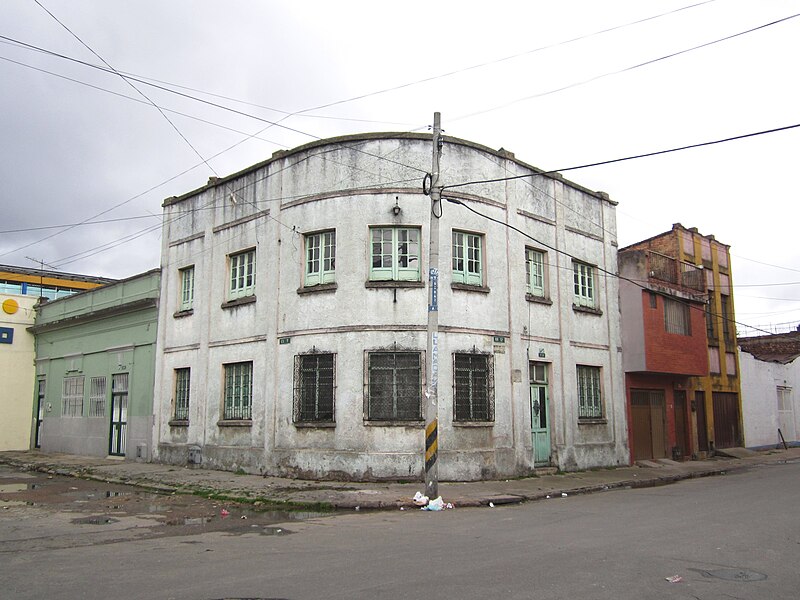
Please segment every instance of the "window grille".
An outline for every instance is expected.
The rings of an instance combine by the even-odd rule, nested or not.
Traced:
[[[94,377],[90,379],[89,417],[104,417],[106,412],[106,377]]]
[[[579,403],[579,418],[603,418],[603,410],[601,396],[601,382],[600,375],[601,371],[599,367],[577,365],[577,383]]]
[[[466,353],[462,354],[454,354],[453,381],[454,415],[454,421],[492,421],[494,417],[493,410],[494,406],[493,389],[493,365],[489,355]]]
[[[251,361],[224,365],[225,380],[224,387],[224,403],[223,420],[250,420],[252,415],[252,385],[253,365]]]
[[[367,418],[371,420],[422,420],[421,406],[422,384],[421,353],[416,352],[373,352],[368,354],[368,363]]]
[[[690,308],[687,304],[668,298],[664,298],[663,305],[664,305],[665,327],[666,332],[688,336],[691,335],[691,321]]]
[[[175,370],[174,420],[189,420],[190,383],[190,368],[179,368]]]
[[[73,377],[65,377],[63,381],[62,406],[62,416],[71,417],[83,417],[84,376],[75,376]]]
[[[294,422],[334,422],[335,372],[335,354],[308,354],[295,356],[294,391]]]

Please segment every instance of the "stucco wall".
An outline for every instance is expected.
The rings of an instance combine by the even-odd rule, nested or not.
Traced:
[[[393,348],[425,352],[430,199],[421,192],[422,174],[430,169],[430,137],[386,135],[321,142],[285,154],[177,199],[167,199],[164,209],[162,300],[157,348],[154,433],[158,460],[186,463],[188,445],[198,445],[208,466],[314,477],[393,478],[421,477],[424,442],[423,424],[375,424],[364,419],[365,352]],[[439,335],[439,420],[440,476],[444,479],[475,479],[533,472],[528,371],[529,358],[549,363],[553,464],[566,469],[626,463],[628,456],[621,361],[617,280],[601,273],[616,270],[616,225],[612,201],[557,178],[537,177],[532,181],[474,184],[447,193],[483,214],[528,232],[528,238],[457,205],[444,201],[440,227]],[[329,352],[336,355],[335,427],[296,426],[292,413],[294,356],[312,351]],[[421,282],[415,286],[383,286],[370,283],[370,226],[419,227],[421,234]],[[452,422],[452,352],[491,353],[494,367],[494,422],[464,426]],[[447,142],[441,164],[446,184],[534,171],[507,154],[455,140]],[[222,364],[252,360],[254,376],[253,417],[249,427],[220,426]],[[317,291],[303,290],[304,233],[336,229],[336,286]],[[483,289],[451,287],[451,236],[454,229],[483,235]],[[229,254],[251,248],[256,250],[255,302],[225,308]],[[605,418],[577,425],[576,364],[601,368]],[[572,259],[554,250],[561,249],[596,268],[597,312],[573,310]],[[547,251],[547,302],[526,300],[525,247]],[[189,423],[172,424],[175,368],[192,369]],[[179,312],[180,269],[192,265],[195,270],[195,301],[189,314]]]
[[[777,428],[781,428],[786,442],[800,443],[800,400],[798,400],[800,379],[800,363],[797,359],[786,365],[778,363],[762,361],[757,359],[743,350],[739,355],[741,374],[743,420],[745,445],[752,448],[777,445],[781,442]],[[779,387],[788,388],[791,412],[783,417],[793,428],[782,426],[778,410],[778,400],[777,389]]]
[[[3,374],[3,387],[0,399],[0,450],[24,450],[30,447],[32,424],[32,411],[34,391],[34,338],[26,329],[33,324],[35,315],[34,306],[39,298],[31,296],[1,294],[0,299],[0,328],[6,329],[5,343],[0,343],[0,368]]]

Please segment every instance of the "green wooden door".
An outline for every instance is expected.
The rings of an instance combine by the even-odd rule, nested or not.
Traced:
[[[530,399],[532,444],[534,455],[534,465],[539,466],[549,465],[551,457],[551,446],[549,422],[549,412],[548,367],[547,363],[531,362],[529,366],[530,374]]]

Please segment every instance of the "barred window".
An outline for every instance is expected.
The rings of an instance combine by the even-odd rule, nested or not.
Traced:
[[[689,336],[691,333],[691,321],[690,308],[687,304],[668,298],[664,298],[663,302],[665,319],[665,332]]]
[[[422,420],[421,406],[422,384],[421,354],[417,352],[370,352],[367,359],[368,380],[367,401],[367,420],[402,420]]]
[[[195,276],[194,265],[180,270],[180,310],[189,310],[193,308],[194,292],[194,280]]]
[[[453,373],[454,421],[492,421],[494,417],[493,412],[493,378],[491,357],[484,354],[465,353],[461,354],[454,354]]]
[[[482,236],[453,230],[452,235],[452,282],[479,286],[483,285],[482,270]]]
[[[526,281],[528,293],[533,296],[542,297],[546,297],[545,288],[544,270],[545,264],[545,254],[543,252],[526,247]]]
[[[371,263],[370,280],[377,281],[387,280],[420,281],[420,230],[416,228],[403,228],[390,227],[386,228],[370,228],[371,248]]]
[[[335,282],[335,261],[336,239],[335,231],[327,231],[306,236],[306,262],[304,286],[312,286]]]
[[[179,368],[175,370],[175,385],[174,408],[174,420],[189,420],[190,380],[190,368]]]
[[[574,305],[592,308],[596,308],[594,272],[594,267],[584,263],[577,262],[573,262],[574,288]]]
[[[223,420],[250,420],[252,415],[252,392],[253,362],[242,362],[224,365],[224,403]]]
[[[238,254],[234,254],[229,257],[230,269],[230,278],[229,297],[231,300],[247,296],[251,296],[255,294],[255,260],[256,262],[255,250],[250,250]]]
[[[91,377],[90,382],[89,411],[88,417],[104,417],[106,412],[106,377]]]
[[[63,378],[62,407],[62,416],[73,417],[83,417],[84,380],[84,376],[74,376]]]
[[[603,418],[603,410],[601,396],[601,371],[600,367],[577,365],[577,387],[579,403],[579,419],[588,419]]]
[[[335,354],[309,354],[295,356],[294,393],[294,422],[334,422],[335,370]]]

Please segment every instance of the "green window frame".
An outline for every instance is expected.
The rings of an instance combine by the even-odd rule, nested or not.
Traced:
[[[577,381],[577,388],[579,404],[579,419],[599,419],[603,418],[603,409],[601,393],[601,368],[593,366],[577,365],[576,369]]]
[[[482,250],[483,240],[483,235],[453,230],[452,235],[452,282],[478,286],[483,286]]]
[[[246,251],[230,255],[229,258],[230,267],[229,288],[229,299],[233,300],[239,298],[255,295],[256,263],[256,256],[255,249],[251,249]]]
[[[174,408],[174,413],[173,418],[177,421],[188,421],[189,417],[190,385],[190,368],[177,368],[175,371],[175,385]]]
[[[223,420],[250,420],[252,416],[252,396],[253,362],[245,362],[224,364],[224,399]]]
[[[420,228],[382,227],[372,227],[370,231],[371,260],[370,281],[420,281]]]
[[[491,356],[486,354],[468,353],[454,353],[453,358],[453,389],[454,411],[453,420],[457,422],[490,422],[494,420],[493,375]]]
[[[370,352],[367,356],[367,370],[368,374],[366,420],[391,421],[422,421],[422,361],[420,352]]]
[[[592,308],[596,308],[595,277],[595,268],[589,264],[573,261],[574,287],[574,305]]]
[[[328,353],[295,355],[294,391],[294,422],[299,423],[332,423],[335,419],[334,401],[335,397],[335,354]]]
[[[336,232],[332,230],[305,236],[305,269],[304,286],[308,287],[335,282],[335,266]]]
[[[194,265],[181,269],[180,270],[180,310],[190,310],[193,308],[194,292],[194,284],[195,274]]]
[[[545,253],[541,251],[530,248],[526,248],[525,254],[526,266],[526,280],[527,290],[530,295],[540,297],[545,297]]]

